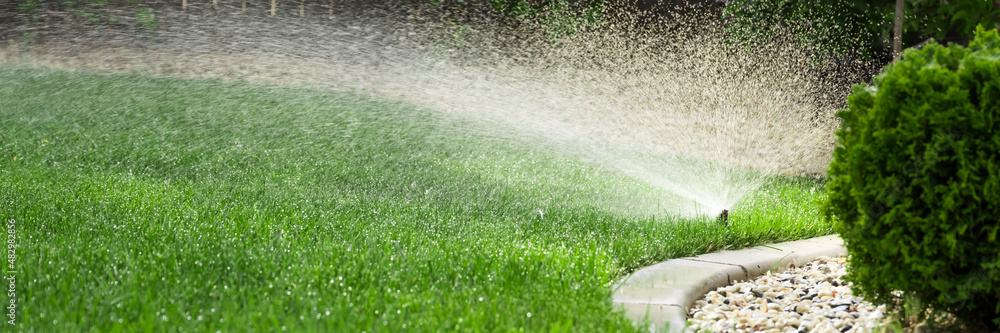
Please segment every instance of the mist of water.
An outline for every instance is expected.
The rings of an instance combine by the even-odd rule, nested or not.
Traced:
[[[526,47],[524,53],[509,52],[510,58],[449,58],[454,62],[438,62],[422,73],[409,67],[406,77],[418,78],[418,88],[401,93],[403,98],[422,101],[441,109],[510,124],[520,129],[520,135],[539,137],[552,148],[596,165],[625,173],[631,177],[679,196],[670,200],[671,212],[684,216],[715,215],[728,208],[776,174],[823,174],[833,147],[834,109],[816,97],[835,89],[830,82],[816,78],[818,72],[807,53],[789,44],[776,43],[754,51],[726,44],[720,23],[702,13],[634,31],[607,27],[562,40],[557,46],[537,41],[545,47]],[[490,40],[503,37],[485,34],[486,42],[469,42],[478,56],[490,50]],[[632,16],[616,22],[638,20]]]
[[[150,44],[140,48],[121,43],[98,49],[55,43],[46,44],[32,61],[49,65],[189,74],[315,85],[405,100],[459,116],[501,124],[518,131],[496,130],[495,137],[514,136],[607,169],[619,171],[637,180],[676,195],[668,200],[672,214],[712,216],[736,203],[775,174],[819,174],[825,172],[834,144],[835,106],[825,101],[840,87],[820,76],[806,52],[782,41],[751,50],[727,44],[720,20],[711,11],[665,16],[626,11],[608,18],[604,25],[553,42],[545,32],[530,26],[514,32],[492,19],[471,20],[459,26],[446,9],[426,4],[374,10],[361,5],[343,10],[334,19],[237,15],[238,9],[223,6],[214,17],[197,17],[197,7],[184,12],[167,8],[160,15],[160,30],[132,34],[153,34]],[[9,47],[0,51],[0,60],[16,58]],[[277,31],[290,32],[288,37],[268,37]],[[198,30],[212,30],[213,34],[192,33]]]

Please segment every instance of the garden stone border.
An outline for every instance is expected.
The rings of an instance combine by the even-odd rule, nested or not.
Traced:
[[[612,296],[616,306],[624,309],[625,315],[637,323],[649,319],[650,331],[682,332],[687,320],[687,310],[708,292],[740,280],[749,280],[765,274],[773,268],[800,267],[822,256],[834,257],[845,255],[847,251],[839,234],[755,247],[736,251],[726,251],[670,260],[647,267],[635,272],[615,286]]]

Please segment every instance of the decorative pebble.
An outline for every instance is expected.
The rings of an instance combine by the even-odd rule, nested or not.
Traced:
[[[752,281],[740,282],[709,292],[704,299],[696,301],[689,314],[692,319],[690,329],[694,331],[727,332],[828,332],[832,333],[869,332],[884,320],[884,306],[876,306],[852,295],[849,284],[840,279],[846,272],[846,258],[819,257],[816,261],[792,270],[767,274]]]

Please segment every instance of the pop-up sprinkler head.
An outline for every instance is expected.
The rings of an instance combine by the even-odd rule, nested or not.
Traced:
[[[728,225],[728,209],[723,209],[723,210],[718,217],[718,221],[723,225]]]

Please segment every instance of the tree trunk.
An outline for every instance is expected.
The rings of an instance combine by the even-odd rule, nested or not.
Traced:
[[[213,10],[213,11],[217,11],[218,10],[218,6],[217,4],[218,0],[213,0],[212,6]]]
[[[304,17],[304,12],[305,0],[301,0],[300,9],[300,17]]]
[[[894,61],[899,59],[901,54],[902,48],[903,21],[904,9],[904,0],[896,0],[895,17],[894,31],[893,40],[893,57]]]
[[[276,6],[276,1],[278,0],[272,0],[271,3],[271,10],[270,14],[272,17],[275,16]]]
[[[246,12],[246,8],[247,0],[243,0],[242,3],[242,12],[244,13]]]
[[[994,4],[993,10],[995,10],[1000,9],[1000,0],[993,0],[993,4]],[[995,29],[1000,30],[1000,22],[994,24]]]
[[[182,0],[182,10],[185,10],[186,12],[187,4],[187,0]]]
[[[334,8],[334,0],[330,0],[329,9],[329,19],[333,19],[334,11],[333,6]],[[996,1],[1000,1],[1000,0],[996,0]]]

